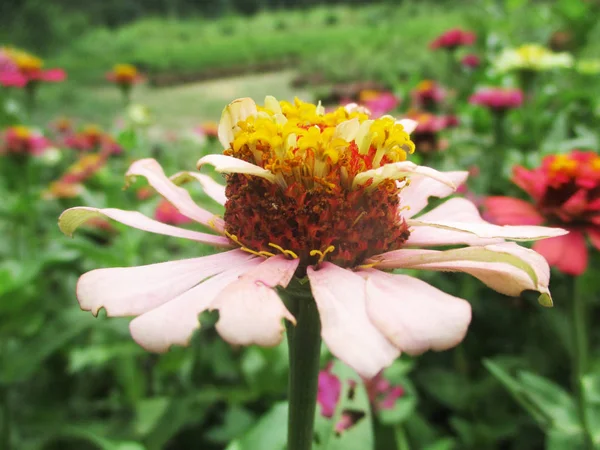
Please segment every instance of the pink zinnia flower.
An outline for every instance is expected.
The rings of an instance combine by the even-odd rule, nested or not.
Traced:
[[[437,49],[442,48],[450,50],[453,50],[461,46],[466,46],[471,45],[475,42],[476,36],[473,32],[465,31],[458,28],[454,28],[442,34],[430,43],[430,49]]]
[[[585,272],[588,264],[588,254],[585,237],[586,234],[593,246],[600,251],[600,156],[590,151],[586,152],[575,150],[567,155],[553,155],[543,158],[542,166],[530,171],[520,166],[514,169],[513,181],[531,196],[533,203],[510,197],[488,197],[485,201],[486,213],[490,220],[501,225],[540,225],[544,223],[570,230],[569,234],[534,243],[533,249],[545,257],[549,264],[570,275],[580,275]]]
[[[474,54],[466,54],[461,60],[461,64],[466,67],[473,69],[474,69],[480,66],[481,62],[481,61],[478,55]]]
[[[61,215],[58,226],[68,235],[91,217],[104,216],[150,232],[188,239],[227,250],[214,255],[131,268],[98,269],[81,276],[76,291],[81,308],[96,314],[103,307],[109,316],[135,316],[129,327],[134,339],[149,351],[163,352],[173,345],[187,345],[199,325],[198,314],[208,310],[219,310],[216,331],[233,345],[276,345],[283,339],[283,320],[297,323],[275,290],[301,278],[310,287],[320,318],[322,337],[330,352],[368,379],[392,363],[402,351],[412,354],[451,348],[463,339],[472,316],[468,301],[447,294],[411,275],[390,273],[391,268],[467,272],[503,294],[517,296],[524,290],[538,290],[540,303],[551,306],[548,265],[541,255],[507,240],[533,240],[566,234],[565,230],[533,226],[502,227],[485,222],[470,201],[455,197],[423,215],[429,197],[447,197],[465,180],[467,172],[441,172],[404,160],[415,148],[408,134],[416,125],[410,120],[398,121],[388,117],[372,120],[354,108],[341,108],[326,115],[321,107],[296,100],[293,104],[267,97],[260,110],[252,99],[238,99],[225,108],[219,127],[219,138],[226,152],[202,157],[197,166],[212,165],[219,172],[227,174],[225,187],[194,172],[184,174],[200,181],[208,195],[225,207],[222,218],[195,204],[188,192],[169,179],[154,159],[134,161],[126,175],[127,179],[145,178],[153,188],[183,214],[211,230],[212,234],[173,227],[132,211],[86,207],[71,208]],[[443,251],[431,247],[464,245]]]
[[[202,136],[204,136],[212,140],[213,138],[214,140],[218,139],[218,123],[212,121],[208,121],[201,124],[197,129],[198,133]]]
[[[477,105],[484,106],[495,112],[504,112],[510,109],[517,108],[521,106],[523,102],[523,94],[521,90],[516,88],[486,88],[478,91],[469,98],[469,103]]]
[[[412,139],[421,152],[425,154],[445,150],[447,145],[445,141],[440,138],[440,132],[449,127],[454,122],[458,125],[458,119],[454,116],[441,116],[425,112],[412,110],[407,113],[406,117],[416,122],[416,126],[411,136]]]
[[[360,93],[359,99],[359,103],[369,109],[372,117],[377,118],[382,116],[396,109],[400,103],[399,99],[391,92],[385,91],[365,90]]]
[[[4,132],[2,137],[2,141],[0,145],[0,153],[6,154],[25,155],[38,155],[44,152],[45,149],[49,147],[49,142],[45,137],[36,131],[24,126],[19,125],[7,128]]]

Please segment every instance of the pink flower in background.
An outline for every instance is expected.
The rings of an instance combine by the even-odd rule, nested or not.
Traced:
[[[359,103],[369,109],[372,117],[377,118],[382,116],[396,109],[400,103],[399,99],[391,92],[387,91],[363,90],[359,96]]]
[[[411,94],[413,103],[416,108],[434,111],[439,103],[443,102],[446,97],[446,91],[440,84],[433,80],[423,80],[412,90]]]
[[[461,60],[461,64],[466,67],[473,69],[474,69],[480,66],[481,62],[480,58],[478,55],[474,54],[466,54]]]
[[[0,153],[5,154],[28,155],[39,155],[50,146],[48,140],[41,134],[25,126],[17,125],[8,128],[4,131],[0,148]]]
[[[297,322],[278,295],[277,287],[285,289],[294,278],[306,280],[320,317],[321,335],[330,352],[366,378],[373,378],[403,352],[416,355],[431,349],[439,351],[455,346],[463,340],[472,316],[468,301],[448,294],[411,275],[388,272],[393,269],[466,272],[503,294],[517,296],[524,290],[537,290],[542,304],[550,307],[549,268],[542,256],[509,240],[535,240],[564,235],[565,230],[533,226],[502,227],[483,221],[475,205],[463,198],[453,198],[423,214],[430,197],[447,198],[468,177],[466,172],[440,172],[405,160],[415,147],[408,134],[416,126],[412,120],[372,119],[354,104],[326,114],[321,106],[300,101],[280,102],[269,96],[259,108],[251,98],[237,99],[224,109],[219,127],[219,138],[225,154],[210,154],[198,160],[198,168],[210,163],[217,172],[226,173],[226,187],[199,172],[184,172],[167,177],[158,162],[149,158],[133,162],[125,179],[143,178],[182,214],[205,227],[210,233],[189,230],[161,223],[138,212],[107,208],[79,207],[66,210],[59,219],[59,226],[67,236],[92,217],[103,216],[149,232],[184,238],[226,250],[207,256],[138,267],[97,269],[81,276],[76,291],[81,308],[96,314],[103,307],[108,316],[135,316],[129,327],[134,340],[149,351],[164,352],[174,345],[188,345],[204,311],[219,310],[216,331],[232,345],[278,345],[283,338],[283,321]],[[197,205],[186,190],[177,185],[183,178],[199,182],[208,196],[224,207],[223,218]]]
[[[449,50],[453,50],[461,46],[465,46],[472,45],[476,39],[475,33],[463,30],[459,28],[454,28],[442,34],[430,43],[430,49],[434,50],[441,48]]]
[[[83,152],[92,152],[101,151],[110,154],[118,154],[122,153],[122,147],[113,139],[111,135],[107,133],[100,127],[96,125],[90,124],[83,127],[82,131],[68,135],[64,139],[64,145],[71,149]]]
[[[40,59],[26,52],[10,48],[4,48],[0,50],[0,84],[5,86],[24,87],[31,83],[46,82],[59,82],[66,79],[66,73],[61,69],[43,69],[43,61]]]
[[[447,148],[447,142],[441,139],[440,132],[446,129],[450,126],[454,126],[458,125],[458,119],[454,116],[441,116],[426,112],[412,110],[407,113],[406,118],[416,121],[417,125],[411,136],[420,152],[426,154],[444,150]]]
[[[180,225],[190,223],[193,221],[186,216],[180,213],[178,209],[166,200],[162,199],[157,206],[155,212],[155,219],[160,222],[172,225]]]
[[[375,412],[380,410],[391,409],[395,406],[397,400],[404,394],[404,390],[401,386],[393,385],[384,377],[382,373],[378,373],[374,378],[363,380],[371,405]],[[341,391],[341,382],[331,371],[331,363],[326,369],[319,371],[317,400],[322,416],[329,418],[333,417],[340,399]],[[340,420],[336,425],[336,430],[338,433],[351,427],[354,423],[352,417],[347,412],[343,412]]]
[[[469,103],[486,107],[495,112],[504,112],[510,109],[517,108],[522,105],[524,96],[522,91],[517,88],[486,88],[478,91],[469,98]]]
[[[600,156],[593,152],[575,150],[568,154],[552,155],[544,158],[541,166],[531,171],[519,166],[514,169],[513,182],[530,195],[532,203],[515,198],[498,196],[485,199],[486,216],[493,222],[502,225],[537,225],[546,224],[570,230],[570,234],[537,242],[533,246],[534,250],[543,255],[549,264],[570,275],[580,275],[585,272],[588,262],[588,252],[585,238],[586,234],[592,245],[600,251]]]

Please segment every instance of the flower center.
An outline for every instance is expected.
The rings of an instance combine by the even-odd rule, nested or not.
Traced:
[[[115,77],[118,81],[126,82],[131,81],[137,76],[137,70],[135,66],[128,64],[118,64],[114,66],[113,70]]]
[[[229,175],[227,179],[225,225],[230,237],[249,251],[267,253],[283,252],[301,258],[300,270],[327,259],[343,267],[355,266],[369,256],[399,248],[409,235],[408,227],[400,216],[400,188],[397,181],[388,177],[364,174],[388,164],[403,161],[414,151],[414,145],[402,126],[389,116],[372,121],[361,109],[340,108],[326,114],[322,107],[297,100],[293,103],[280,102],[268,97],[264,107],[259,107],[256,114],[235,123],[233,141],[225,153],[271,171],[272,178],[249,177],[241,174]]]

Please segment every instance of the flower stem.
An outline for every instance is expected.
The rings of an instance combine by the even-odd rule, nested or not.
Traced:
[[[312,447],[317,394],[321,339],[320,333],[321,329],[319,315],[315,302],[309,289],[295,289],[291,286],[285,292],[288,308],[297,320],[296,326],[287,322],[287,331],[290,367],[289,376],[289,386],[288,441],[287,450],[310,450]]]
[[[583,431],[586,450],[594,450],[594,445],[589,420],[587,408],[587,401],[585,389],[583,383],[583,378],[587,370],[588,349],[587,326],[586,320],[587,314],[586,302],[580,292],[579,286],[581,277],[573,277],[571,285],[572,287],[572,301],[573,309],[572,313],[573,347],[573,364],[574,368],[573,381],[575,394],[578,408],[580,421]]]
[[[0,449],[6,450],[10,450],[11,446],[10,407],[9,405],[8,390],[5,386],[0,385]]]

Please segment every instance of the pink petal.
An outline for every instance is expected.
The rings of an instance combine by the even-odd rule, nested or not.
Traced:
[[[367,311],[370,319],[397,348],[411,355],[420,354],[430,349],[437,350],[446,350],[459,344],[464,337],[471,319],[471,308],[468,302],[460,298],[447,294],[420,280],[406,275],[394,275],[371,269],[360,273],[366,278],[367,304]]]
[[[370,258],[366,263],[377,263],[377,268],[386,269],[394,269],[398,268],[443,271],[455,271],[468,273],[477,278],[496,291],[511,296],[518,296],[523,290],[536,290],[541,294],[538,300],[543,306],[552,306],[552,300],[548,289],[549,279],[549,269],[548,264],[542,256],[534,251],[520,246],[514,243],[503,243],[479,247],[469,247],[444,251],[408,249],[403,249],[390,252]]]
[[[81,308],[96,315],[100,308],[105,308],[108,316],[133,316],[142,314],[161,305],[193,287],[206,278],[222,272],[250,260],[254,256],[237,249],[226,252],[203,257],[128,268],[110,268],[93,270],[80,277],[77,286],[77,295]]]
[[[561,210],[567,213],[567,215],[575,216],[579,215],[586,210],[588,203],[587,199],[589,190],[587,189],[580,189],[574,194],[562,205]]]
[[[371,378],[384,368],[388,366],[401,354],[373,324],[368,318],[366,308],[366,281],[359,275],[330,263],[324,262],[317,271],[313,267],[308,268],[307,273],[315,300],[320,314],[323,339],[332,353],[359,373],[362,377]]]
[[[21,88],[25,86],[28,80],[21,73],[17,72],[0,72],[0,85],[7,87],[17,87]]]
[[[499,225],[541,225],[544,221],[543,217],[532,204],[520,199],[508,197],[492,196],[494,197],[487,197],[484,201],[484,206],[487,218],[492,222]]]
[[[62,232],[68,236],[72,236],[74,231],[80,226],[92,218],[104,216],[129,226],[149,232],[188,239],[219,247],[231,247],[232,245],[228,238],[180,228],[165,224],[152,219],[136,211],[129,211],[110,208],[103,209],[88,207],[74,207],[63,212],[59,218],[58,225]]]
[[[467,223],[458,221],[451,218],[442,220],[422,220],[419,218],[406,220],[408,225],[414,227],[432,227],[435,229],[441,229],[450,230],[456,232],[464,232],[471,233],[480,238],[489,239],[505,239],[519,241],[526,241],[544,239],[551,237],[559,236],[569,233],[565,230],[560,228],[551,227],[533,226],[524,225],[522,226],[501,226],[488,223],[484,221]],[[457,244],[462,243],[458,239]]]
[[[60,82],[66,80],[66,72],[61,69],[49,69],[47,70],[43,70],[40,74],[40,80],[47,82]]]
[[[192,179],[194,179],[199,182],[206,194],[218,203],[224,206],[227,200],[225,193],[225,187],[214,180],[214,179],[207,175],[196,172],[191,172],[187,171],[185,172],[179,172],[169,178],[176,184],[180,185]]]
[[[578,231],[571,231],[569,234],[550,239],[539,241],[534,244],[533,249],[545,257],[549,265],[554,266],[564,273],[572,275],[581,275],[587,269],[588,261],[588,253],[584,235]]]
[[[484,245],[501,242],[503,239],[483,238],[479,237],[474,234],[466,232],[453,230],[419,226],[411,229],[411,233],[405,245],[410,246],[419,247],[462,244],[467,245]],[[458,197],[449,200],[427,213],[419,216],[418,221],[436,222],[442,220],[450,220],[454,222],[482,224],[489,224],[482,219],[476,206],[470,201],[464,198]]]
[[[225,155],[215,154],[211,154],[201,158],[197,163],[198,168],[206,164],[213,165],[216,171],[220,173],[236,173],[252,175],[264,178],[272,182],[276,182],[276,178],[274,174],[268,170],[253,164],[237,158]]]
[[[219,319],[216,325],[216,329],[225,340],[234,345],[246,345],[257,344],[263,346],[274,346],[281,342],[284,330],[282,319],[286,319],[295,324],[295,318],[286,308],[275,290],[277,286],[286,287],[292,278],[299,264],[299,259],[288,260],[283,254],[267,259],[259,265],[249,270],[237,280],[226,287],[220,292],[210,306],[211,310],[215,309],[219,310]]]
[[[255,258],[232,268],[211,278],[158,307],[134,319],[130,324],[130,331],[134,340],[148,351],[159,352],[167,351],[173,345],[188,346],[195,330],[200,327],[198,315],[207,310],[212,302],[220,291],[250,268],[260,264],[260,258]]]
[[[341,382],[335,375],[326,370],[319,371],[317,401],[321,408],[321,415],[329,418],[334,415],[341,392]]]
[[[158,162],[152,159],[144,159],[133,162],[126,174],[127,178],[138,176],[142,176],[146,178],[151,186],[161,195],[171,203],[184,215],[200,223],[208,226],[221,233],[224,231],[224,224],[223,220],[212,213],[198,206],[192,199],[189,193],[184,189],[175,185],[171,180],[165,176],[164,172]]]
[[[422,211],[427,206],[429,197],[445,198],[455,192],[455,188],[425,176],[416,176],[414,175],[410,177],[410,184],[404,187],[400,194],[401,202],[401,206],[409,208],[402,211],[402,216],[406,218],[410,218]],[[442,172],[445,177],[452,181],[456,188],[465,182],[469,173],[466,171],[457,171],[455,172]]]

